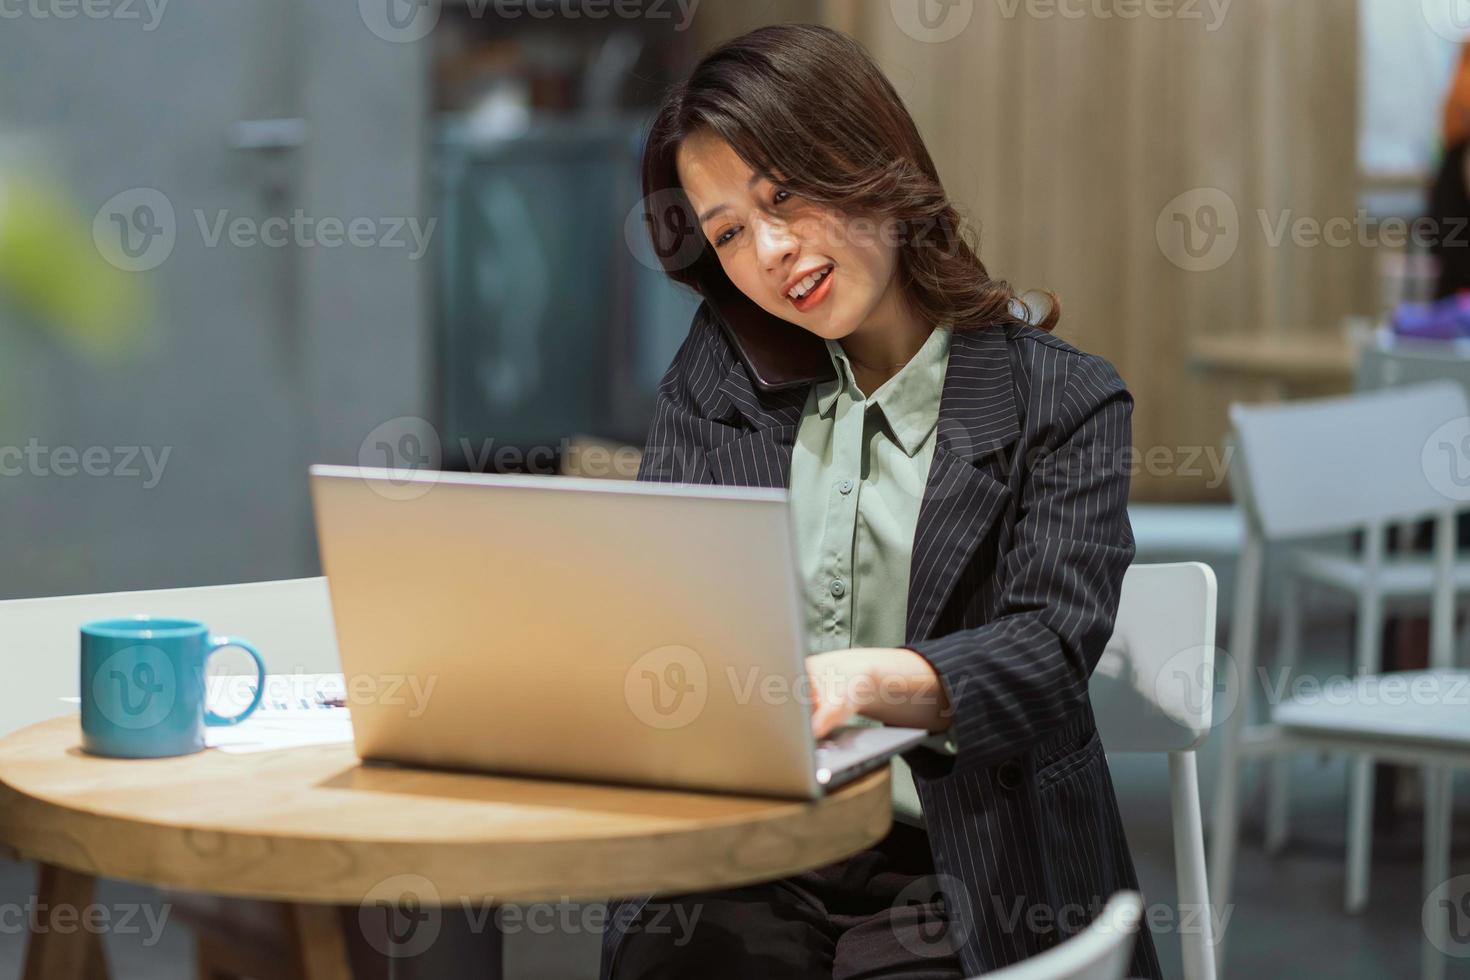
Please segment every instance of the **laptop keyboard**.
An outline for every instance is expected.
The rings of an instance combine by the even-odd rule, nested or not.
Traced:
[[[851,750],[860,729],[855,726],[837,730],[830,736],[817,740],[815,751],[815,768],[818,782],[824,785],[830,785],[836,780],[846,781],[887,763],[888,756],[880,754],[838,767],[835,760],[829,761],[830,757],[840,750]]]
[[[860,726],[846,726],[836,729],[827,736],[817,740],[815,749],[819,752],[851,748],[864,728]]]

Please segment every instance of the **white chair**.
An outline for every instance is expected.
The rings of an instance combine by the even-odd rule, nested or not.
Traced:
[[[1211,732],[1217,582],[1212,569],[1199,561],[1131,566],[1125,574],[1113,632],[1090,681],[1090,697],[1104,747],[1110,753],[1168,753],[1169,760],[1174,857],[1180,917],[1179,923],[1186,980],[1213,980],[1215,975],[1214,916],[1209,900],[1195,752]]]
[[[1272,756],[1267,817],[1267,847],[1279,848],[1287,829],[1287,769],[1280,754],[1309,748],[1352,754],[1346,907],[1355,912],[1366,902],[1370,856],[1372,779],[1374,758],[1426,767],[1426,885],[1430,891],[1447,876],[1450,809],[1450,767],[1470,763],[1470,713],[1447,697],[1460,678],[1453,670],[1455,596],[1470,587],[1470,567],[1455,564],[1454,517],[1466,504],[1453,498],[1465,450],[1458,440],[1444,446],[1444,425],[1467,416],[1465,391],[1455,384],[1442,381],[1363,394],[1266,406],[1231,406],[1232,436],[1236,450],[1230,473],[1232,490],[1247,516],[1230,633],[1238,708],[1228,718],[1215,803],[1210,869],[1214,907],[1224,908],[1230,896],[1238,831],[1239,767],[1244,757]],[[1248,723],[1249,681],[1256,676],[1256,636],[1265,545],[1276,540],[1291,545],[1283,593],[1277,673],[1267,694],[1290,689],[1300,633],[1299,580],[1355,595],[1358,613],[1355,675],[1329,698],[1301,690],[1274,706],[1269,724]],[[1371,676],[1378,666],[1381,617],[1384,603],[1431,606],[1431,671]],[[1435,519],[1433,557],[1385,557],[1386,527],[1423,518]],[[1424,976],[1442,976],[1443,960],[1436,952],[1448,931],[1447,914],[1425,937]],[[1365,538],[1361,555],[1327,548],[1310,540],[1361,531]],[[1420,685],[1411,704],[1391,703],[1380,690],[1385,679],[1404,686]],[[1223,964],[1224,939],[1216,949]]]
[[[1142,911],[1142,900],[1137,892],[1119,892],[1111,898],[1099,916],[1085,930],[1055,947],[1020,963],[985,974],[985,980],[1124,980],[1131,958],[1135,937]]]
[[[1114,630],[1093,673],[1088,690],[1104,749],[1110,753],[1167,753],[1169,757],[1172,825],[1185,980],[1215,980],[1214,917],[1209,902],[1195,752],[1211,732],[1217,582],[1212,568],[1200,562],[1130,565],[1124,576]],[[1097,921],[1053,949],[984,977],[1008,980],[1048,980],[1125,977],[1142,900],[1134,892],[1115,895]],[[1118,917],[1126,915],[1130,921],[1126,934],[1119,936]]]
[[[1371,334],[1361,348],[1358,368],[1355,375],[1355,390],[1365,392],[1442,380],[1457,383],[1470,396],[1470,340],[1428,341],[1397,337],[1388,327],[1380,327]],[[1408,520],[1397,527],[1399,546],[1413,541],[1420,525]],[[1456,644],[1462,653],[1470,647],[1470,617],[1468,615]]]

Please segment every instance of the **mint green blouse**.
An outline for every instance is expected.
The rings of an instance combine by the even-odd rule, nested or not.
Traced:
[[[937,327],[910,361],[869,396],[854,381],[851,365],[839,341],[825,341],[838,377],[811,386],[794,444],[789,492],[810,654],[854,647],[895,647],[904,644],[911,556],[919,510],[934,451],[940,402],[950,346],[950,330]],[[908,764],[895,756],[892,773],[894,817],[923,826],[921,807]],[[942,735],[925,740],[928,749],[954,753],[954,742]],[[856,723],[879,724],[859,716]]]

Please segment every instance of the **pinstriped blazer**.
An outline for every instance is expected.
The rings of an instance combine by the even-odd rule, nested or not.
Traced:
[[[956,330],[941,399],[936,445],[914,537],[905,643],[934,666],[952,706],[958,753],[949,757],[921,747],[906,752],[923,806],[939,885],[954,919],[951,928],[966,973],[976,975],[1030,957],[1085,927],[1115,891],[1139,887],[1087,693],[1089,678],[1112,631],[1124,573],[1135,552],[1127,511],[1133,399],[1111,364],[1027,324]],[[793,444],[808,385],[769,392],[756,385],[706,301],[661,384],[639,475],[640,480],[788,487]],[[609,979],[621,937],[647,898],[613,902],[603,939],[602,978]],[[1160,978],[1158,955],[1144,920],[1129,976]]]

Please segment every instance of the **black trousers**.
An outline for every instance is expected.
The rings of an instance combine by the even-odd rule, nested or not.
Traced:
[[[956,980],[964,977],[935,875],[926,832],[896,820],[889,834],[875,846],[834,864],[775,881],[726,889],[654,898],[631,923],[617,954],[613,980],[664,980],[668,978],[794,980],[872,980],[903,977],[907,980]]]

